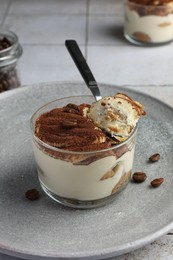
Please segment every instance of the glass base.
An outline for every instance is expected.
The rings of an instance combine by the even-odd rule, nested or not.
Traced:
[[[131,43],[139,46],[150,47],[157,47],[169,44],[173,41],[173,39],[165,42],[143,42],[136,39],[131,36],[129,36],[125,31],[124,33],[124,37]]]
[[[123,189],[127,186],[128,182],[127,182],[115,193],[107,197],[100,199],[89,201],[85,201],[74,199],[64,198],[55,194],[51,191],[40,181],[41,186],[44,192],[51,198],[57,202],[65,206],[72,207],[70,208],[85,209],[89,209],[98,207],[106,205],[108,203],[112,202],[119,193]]]

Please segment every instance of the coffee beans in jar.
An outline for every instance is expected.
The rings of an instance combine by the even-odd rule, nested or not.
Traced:
[[[16,34],[10,31],[4,30],[0,30],[0,93],[20,86],[21,85],[19,77],[18,64],[20,56],[21,58],[22,52],[22,48],[18,40],[18,38]]]

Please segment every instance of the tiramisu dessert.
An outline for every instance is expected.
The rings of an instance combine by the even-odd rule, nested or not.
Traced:
[[[66,205],[81,208],[95,207],[103,204],[109,200],[127,184],[131,176],[134,155],[135,143],[135,137],[137,129],[137,123],[140,117],[145,114],[144,107],[138,102],[133,100],[126,95],[119,93],[112,97],[106,97],[94,103],[91,97],[82,96],[66,98],[54,101],[39,109],[32,117],[33,140],[33,144],[39,179],[41,184],[45,192],[54,199]]]
[[[147,45],[157,45],[171,42],[173,39],[173,0],[125,0],[125,20],[124,33],[126,38],[130,41],[134,43],[142,44]]]

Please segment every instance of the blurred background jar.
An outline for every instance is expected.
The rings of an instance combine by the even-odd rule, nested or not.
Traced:
[[[13,32],[5,30],[0,30],[0,93],[11,89],[19,87],[21,85],[20,81],[19,72],[19,59],[21,56],[23,51],[18,39],[17,35]]]
[[[124,34],[125,38],[132,43],[139,45],[150,46],[154,46],[161,45],[169,43],[173,40],[173,0],[125,0],[125,15]]]

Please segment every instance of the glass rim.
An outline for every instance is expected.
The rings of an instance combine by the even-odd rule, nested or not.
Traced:
[[[123,0],[127,3],[129,3],[135,6],[147,8],[151,8],[149,7],[161,9],[173,8],[173,6],[165,5],[155,5],[151,4],[153,5],[148,5],[137,3],[135,3],[129,0]]]
[[[44,147],[54,151],[56,152],[72,154],[80,155],[81,154],[93,154],[110,151],[114,149],[120,148],[122,146],[129,142],[135,135],[137,131],[138,127],[138,122],[129,137],[125,140],[117,144],[111,146],[111,147],[99,150],[87,151],[75,151],[67,150],[55,147],[46,143],[38,138],[35,134],[35,123],[34,118],[37,114],[39,112],[44,108],[49,106],[50,105],[59,101],[64,100],[71,98],[93,98],[93,96],[91,95],[78,95],[76,96],[71,96],[65,97],[51,101],[49,102],[37,109],[31,117],[30,122],[30,127],[32,132],[32,136],[35,141]],[[47,112],[50,111],[49,109]]]

